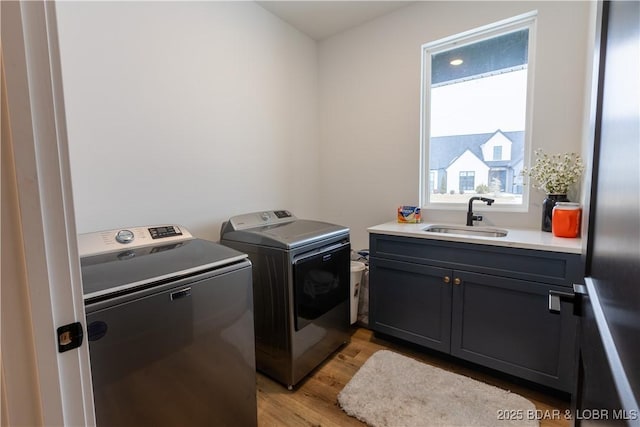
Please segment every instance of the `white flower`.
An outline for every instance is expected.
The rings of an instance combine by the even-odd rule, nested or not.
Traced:
[[[522,172],[522,176],[528,176],[534,179],[537,184],[533,186],[549,194],[566,194],[570,185],[578,181],[584,169],[581,157],[575,153],[568,153],[548,155],[541,148],[535,151],[536,160],[534,165],[530,168],[524,168]]]

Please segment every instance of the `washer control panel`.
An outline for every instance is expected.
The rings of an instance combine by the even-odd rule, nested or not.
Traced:
[[[127,249],[131,249],[151,245],[167,242],[168,243],[191,239],[194,238],[187,230],[180,226],[176,225],[160,225],[154,226],[136,227],[87,233],[78,235],[78,248],[80,257],[83,257]]]
[[[156,227],[148,228],[148,230],[153,240],[154,239],[158,239],[172,237],[177,236],[181,236],[182,232],[178,226],[169,225],[169,226]]]
[[[235,216],[229,219],[229,222],[234,230],[240,230],[254,228],[264,226],[275,225],[295,221],[297,218],[287,210],[275,210],[271,211],[263,211],[246,214]]]

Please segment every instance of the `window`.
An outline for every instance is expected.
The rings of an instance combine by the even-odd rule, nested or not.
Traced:
[[[494,146],[493,149],[493,156],[492,160],[496,161],[497,160],[502,160],[502,146]]]
[[[475,171],[461,171],[459,174],[459,192],[461,193],[467,191],[471,191],[475,190]]]
[[[437,190],[436,176],[436,172],[435,171],[431,171],[430,174],[430,180],[429,187],[430,191],[434,191]]]
[[[510,210],[526,210],[528,197],[527,190],[518,179],[527,159],[529,142],[528,127],[531,112],[529,91],[532,84],[533,45],[535,26],[535,12],[423,45],[422,54],[423,72],[421,106],[421,140],[423,157],[421,161],[421,205],[438,208],[466,207],[471,192],[485,194],[496,200],[494,207]]]

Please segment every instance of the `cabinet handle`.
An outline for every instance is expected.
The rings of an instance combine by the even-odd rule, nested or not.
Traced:
[[[453,282],[455,286],[456,285],[460,285],[461,283],[461,279],[456,277]]]
[[[582,296],[587,295],[586,286],[579,284],[573,284],[573,292],[565,292],[553,290],[549,290],[548,301],[548,310],[552,313],[560,313],[561,309],[561,301],[573,303],[574,313],[572,314],[580,316],[581,310],[580,304]]]
[[[444,276],[443,278],[443,282],[447,284],[450,283],[451,280],[449,276]]]

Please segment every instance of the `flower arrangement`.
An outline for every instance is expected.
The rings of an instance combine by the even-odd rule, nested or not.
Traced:
[[[570,185],[577,182],[584,170],[584,166],[581,157],[575,153],[565,153],[548,155],[541,149],[537,149],[534,153],[536,158],[535,163],[531,168],[523,168],[522,175],[531,177],[538,184],[533,186],[549,194],[566,194]]]

